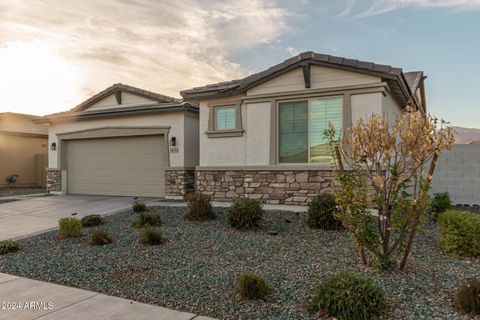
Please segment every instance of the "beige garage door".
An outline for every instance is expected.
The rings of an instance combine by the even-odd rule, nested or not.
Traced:
[[[166,154],[163,135],[151,136],[107,138],[76,140],[66,142],[67,190],[68,194],[84,194],[157,197],[164,196],[164,186],[166,159]]]

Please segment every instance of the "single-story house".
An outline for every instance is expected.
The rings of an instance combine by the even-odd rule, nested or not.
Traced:
[[[198,163],[198,105],[122,84],[115,84],[85,101],[69,111],[45,116],[38,123],[47,123],[49,127],[48,136],[49,153],[47,175],[47,186],[50,193],[63,194],[81,194],[161,197],[171,194],[182,196],[188,191],[194,188],[194,168]]]
[[[40,117],[24,114],[7,112],[5,113],[0,113],[0,188],[9,185],[15,186],[36,187],[45,187],[46,183],[45,169],[47,166],[46,160],[48,151],[47,147],[48,135],[48,127],[44,125],[35,123],[34,120],[39,119]]]
[[[358,120],[374,113],[383,115],[392,121],[408,104],[426,112],[424,81],[423,71],[403,72],[401,68],[310,52],[305,52],[260,72],[241,79],[213,84],[182,91],[183,99],[199,104],[199,134],[200,154],[199,165],[196,169],[196,191],[210,195],[216,201],[230,201],[239,197],[260,199],[265,203],[305,204],[321,192],[328,192],[331,185],[333,166],[331,153],[322,134],[330,121],[339,131],[351,126]]]

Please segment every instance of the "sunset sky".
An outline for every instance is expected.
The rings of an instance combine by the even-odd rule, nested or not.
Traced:
[[[177,97],[180,90],[200,85],[239,78],[264,69],[302,51],[313,51],[397,66],[407,71],[424,70],[427,75],[427,104],[430,112],[457,125],[480,128],[480,100],[477,93],[480,87],[480,0],[321,0],[317,1],[231,0],[214,1],[210,0],[163,1],[159,0],[88,0],[70,1],[48,0],[0,0],[0,110],[41,115],[70,109],[93,94],[115,83],[119,82]]]

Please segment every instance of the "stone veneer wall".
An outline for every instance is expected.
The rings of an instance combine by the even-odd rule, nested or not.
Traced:
[[[57,169],[47,169],[47,176],[46,180],[47,184],[47,191],[60,192],[61,190],[61,170]]]
[[[317,196],[322,193],[332,193],[333,171],[329,169],[323,170],[290,170],[286,169],[264,170],[221,170],[197,169],[196,176],[196,185],[197,191],[211,196],[213,201],[231,201],[240,197],[246,197],[256,199],[260,199],[263,203],[276,204],[294,204],[307,205],[313,197]]]
[[[194,168],[167,168],[165,172],[165,181],[166,185],[165,188],[166,196],[170,196],[179,197],[177,196],[185,197],[189,193],[195,191],[195,172]]]

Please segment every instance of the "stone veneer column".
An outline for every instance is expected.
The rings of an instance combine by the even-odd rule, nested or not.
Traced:
[[[59,169],[55,169],[47,168],[47,176],[46,180],[47,184],[47,191],[52,192],[61,192],[61,183],[62,185],[61,176],[61,170]]]
[[[196,173],[196,183],[197,191],[211,196],[214,201],[231,201],[240,197],[259,199],[264,203],[275,204],[289,204],[306,205],[315,197],[322,193],[331,193],[334,180],[334,171],[330,169],[324,170],[277,170],[212,170],[208,169],[204,170],[200,168]]]
[[[187,194],[195,190],[195,168],[178,168],[172,167],[165,170],[165,192],[167,198],[176,199],[184,199]]]

